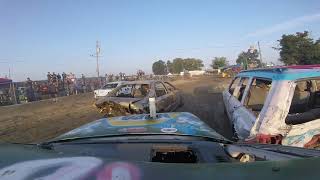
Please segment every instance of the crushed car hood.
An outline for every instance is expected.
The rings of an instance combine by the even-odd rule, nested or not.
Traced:
[[[213,138],[222,140],[226,140],[225,138],[212,129],[193,114],[185,112],[178,112],[176,113],[159,113],[157,119],[151,119],[148,114],[142,114],[136,115],[105,118],[95,121],[73,130],[62,135],[54,139],[53,141],[60,140],[79,138],[101,136],[130,135],[133,134],[162,134],[166,135],[168,134],[197,136]]]

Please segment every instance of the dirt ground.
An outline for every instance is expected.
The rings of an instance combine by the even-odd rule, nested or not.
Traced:
[[[0,107],[0,142],[10,142],[27,143],[38,142],[52,138],[87,123],[98,119],[102,117],[102,114],[99,114],[93,105],[93,94],[90,93],[70,96],[19,105]],[[190,112],[196,115],[219,133],[227,138],[231,138],[231,130],[230,125],[224,113],[224,108],[221,94],[222,90],[228,86],[230,79],[224,79],[216,77],[199,77],[186,80],[179,80],[171,83],[183,91],[184,106],[176,110],[179,111]]]

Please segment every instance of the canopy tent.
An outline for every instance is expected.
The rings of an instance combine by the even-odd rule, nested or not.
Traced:
[[[12,81],[11,79],[4,78],[0,78],[0,85],[7,85],[13,82]]]

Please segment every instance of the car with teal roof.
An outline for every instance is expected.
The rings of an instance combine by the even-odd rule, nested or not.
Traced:
[[[232,81],[228,89],[223,92],[223,98],[225,106],[225,111],[232,125],[235,139],[242,141],[253,142],[278,144],[301,147],[312,148],[316,148],[319,146],[320,126],[320,65],[304,65],[300,66],[286,66],[264,69],[248,70],[240,72]]]

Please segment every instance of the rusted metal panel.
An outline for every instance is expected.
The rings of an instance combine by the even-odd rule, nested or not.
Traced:
[[[244,139],[250,136],[250,131],[252,128],[256,120],[256,117],[247,109],[242,105],[241,106],[240,106],[234,111],[233,116],[234,128],[236,132],[239,139]]]
[[[283,138],[282,144],[285,145],[301,147],[305,147],[303,146],[310,141],[313,137],[314,136],[320,134],[320,119],[318,119],[309,122],[297,125],[292,125],[290,130],[284,139]]]

